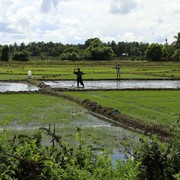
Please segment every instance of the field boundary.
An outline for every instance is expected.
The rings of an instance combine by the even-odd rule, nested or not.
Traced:
[[[134,130],[148,136],[152,136],[153,134],[157,135],[160,139],[167,140],[170,138],[171,138],[171,130],[169,127],[161,125],[149,124],[143,122],[143,121],[136,119],[132,117],[121,114],[118,110],[111,108],[103,107],[96,102],[94,102],[88,99],[82,100],[79,99],[79,98],[68,95],[63,92],[65,91],[60,91],[53,89],[47,88],[43,88],[41,89],[40,89],[39,93],[46,94],[59,97],[62,97],[77,103],[85,108],[91,113],[98,117],[103,119],[107,121],[107,120],[116,125],[121,126],[128,129]]]

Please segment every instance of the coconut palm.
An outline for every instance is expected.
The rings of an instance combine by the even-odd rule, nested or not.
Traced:
[[[178,49],[180,48],[180,33],[179,31],[177,36],[175,36],[173,37],[177,40],[173,42],[174,46]]]

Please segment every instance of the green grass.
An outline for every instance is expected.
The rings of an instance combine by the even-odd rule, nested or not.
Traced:
[[[110,107],[116,109],[118,109],[122,114],[130,116],[141,120],[147,123],[162,124],[166,125],[171,126],[175,123],[177,119],[177,115],[180,114],[180,109],[179,111],[180,103],[180,92],[178,91],[173,91],[169,90],[165,91],[160,91],[156,90],[152,91],[146,90],[148,91],[99,91],[77,92],[66,92],[66,93],[80,98],[81,99],[89,99],[93,101],[95,101],[104,107]]]
[[[178,62],[157,62],[135,61],[94,61],[81,61],[77,62],[67,61],[61,61],[53,60],[49,61],[35,60],[37,61],[19,62],[12,61],[8,62],[0,62],[0,80],[22,80],[27,79],[27,74],[28,70],[31,70],[36,79],[45,79],[43,80],[52,79],[75,79],[75,75],[73,73],[74,68],[80,67],[85,73],[84,79],[116,79],[116,72],[115,67],[117,63],[121,65],[122,70],[121,71],[121,78],[128,79],[134,79],[138,78],[143,79],[150,79],[155,78],[153,79],[161,78],[159,79],[170,78],[180,78],[180,67]]]
[[[1,119],[5,120],[6,123],[11,125],[12,124],[30,124],[28,123],[35,124],[42,124],[40,125],[51,123],[56,123],[63,120],[66,120],[67,115],[68,111],[70,113],[71,106],[76,106],[71,102],[66,103],[66,100],[59,98],[44,95],[34,94],[29,95],[25,94],[18,94],[10,95],[6,94],[0,95],[1,100],[0,105],[0,109]],[[77,110],[78,108],[74,109]]]
[[[63,98],[40,94],[0,94],[0,113],[1,115],[0,128],[6,129],[7,128],[10,135],[23,133],[28,134],[32,134],[40,127],[48,127],[49,124],[55,124],[57,133],[61,135],[64,139],[71,143],[73,143],[75,139],[76,127],[80,127],[83,131],[84,137],[91,137],[95,140],[98,140],[100,144],[110,148],[121,146],[120,142],[121,139],[134,136],[137,137],[137,134],[117,127],[106,127],[110,124],[93,116],[87,112],[87,110],[81,107],[75,103],[70,101]],[[135,141],[131,137],[130,141]]]

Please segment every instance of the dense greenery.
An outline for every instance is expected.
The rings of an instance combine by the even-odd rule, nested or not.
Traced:
[[[6,44],[2,49],[1,54],[1,58],[0,59],[4,61],[8,61],[9,59],[9,48]]]
[[[155,180],[171,180],[175,179],[179,180],[180,178],[180,142],[179,138],[180,132],[177,127],[179,127],[179,119],[172,129],[172,139],[169,143],[168,145],[159,142],[157,138],[155,136],[150,139],[152,140],[146,142],[142,139],[139,140],[143,143],[142,144],[139,149],[134,154],[135,160],[141,162],[139,168],[140,172],[138,176],[140,178],[138,179]]]
[[[76,147],[67,146],[60,136],[55,133],[55,129],[41,128],[41,131],[50,136],[49,140],[51,144],[49,146],[45,147],[42,142],[42,133],[38,132],[31,137],[24,135],[15,136],[8,144],[2,133],[0,139],[0,179],[17,179],[26,180],[35,179],[70,180],[68,179],[77,180],[83,180],[88,179],[92,180],[99,179],[118,179],[116,178],[125,179],[136,179],[138,172],[138,164],[136,165],[133,161],[129,161],[125,162],[121,161],[115,166],[112,165],[112,160],[109,155],[103,153],[103,148],[95,146],[91,141],[87,143],[87,139],[83,139],[81,134],[81,130],[77,127],[76,142]],[[127,174],[127,169],[131,173]]]
[[[15,54],[12,59],[16,61],[28,61],[29,59],[29,57],[30,53],[28,51],[24,50],[23,51],[17,52]]]
[[[179,45],[180,39],[180,33],[175,37],[174,35],[175,40],[172,44],[168,44],[167,40],[164,45],[155,43],[150,44],[141,42],[120,42],[116,43],[115,41],[104,43],[98,38],[93,38],[86,40],[84,44],[80,44],[76,45],[70,44],[63,45],[62,43],[58,43],[48,42],[49,43],[41,42],[32,42],[26,45],[23,42],[19,45],[15,44],[7,46],[8,45],[4,46],[9,48],[10,56],[13,57],[17,52],[19,53],[25,50],[30,53],[32,59],[35,58],[43,60],[48,59],[76,60],[107,60],[115,58],[122,59],[143,60],[147,57],[147,60],[156,61],[166,60],[167,61],[180,61],[180,49]],[[8,60],[7,55],[3,55],[5,52],[2,52],[1,60]]]
[[[161,143],[156,139],[152,138],[151,142],[146,142],[141,139],[142,146],[133,152],[129,158],[126,151],[126,160],[117,159],[114,163],[111,157],[106,153],[104,151],[102,147],[99,147],[90,140],[84,139],[80,128],[77,128],[76,141],[76,147],[69,146],[65,143],[60,135],[56,134],[55,125],[53,129],[49,128],[40,128],[40,131],[30,137],[22,134],[18,136],[15,135],[12,140],[7,141],[5,133],[7,132],[1,133],[0,140],[0,179],[17,179],[26,180],[35,179],[70,180],[68,179],[77,180],[97,180],[110,179],[114,180],[119,179],[126,180],[142,180],[146,179],[149,180],[180,179],[180,153],[179,149],[180,145],[180,141],[177,137],[177,131],[171,142],[167,145]],[[48,146],[44,146],[42,142],[42,132],[45,132],[45,136],[48,135],[50,144]]]
[[[152,44],[150,45],[149,45],[146,51],[146,59],[149,60],[154,61],[152,60],[156,61],[160,60],[162,55],[162,50],[160,45],[158,44]]]

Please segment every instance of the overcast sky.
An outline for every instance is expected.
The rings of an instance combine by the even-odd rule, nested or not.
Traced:
[[[72,44],[83,43],[89,38],[98,37],[104,42],[113,41],[118,42],[123,41],[130,42],[135,41],[153,43],[165,43],[165,39],[167,38],[169,43],[175,40],[174,37],[180,30],[180,0],[0,0],[0,44],[11,44],[24,42],[24,43],[44,41],[45,42],[60,42],[64,44],[68,43]]]

